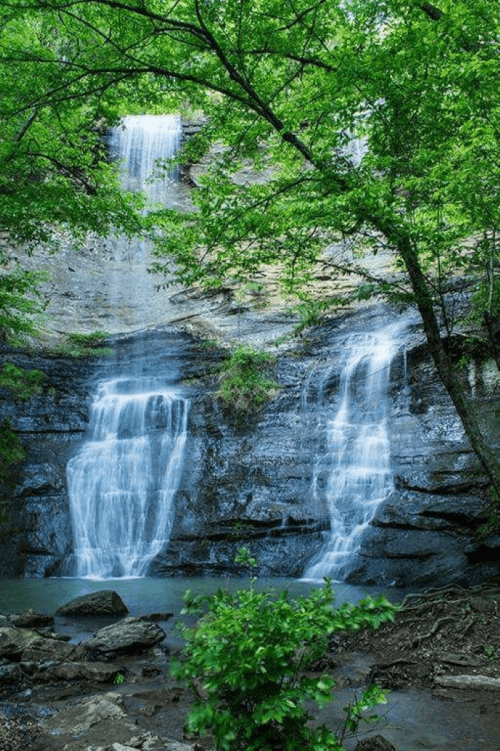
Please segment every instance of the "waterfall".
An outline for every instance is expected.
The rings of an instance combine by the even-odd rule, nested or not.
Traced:
[[[378,507],[388,496],[394,487],[390,464],[390,448],[387,426],[389,406],[388,391],[391,362],[398,349],[398,334],[402,328],[400,324],[393,324],[375,333],[364,333],[349,335],[341,344],[341,360],[330,367],[311,374],[306,384],[303,405],[309,410],[310,395],[315,393],[320,415],[327,417],[321,421],[326,449],[315,458],[311,483],[311,493],[318,504],[326,503],[330,520],[329,534],[320,553],[312,561],[303,575],[304,579],[320,581],[326,576],[339,580],[345,578],[361,542],[362,537]],[[335,391],[336,407],[331,408],[332,392]]]
[[[120,126],[112,130],[109,139],[109,146],[112,156],[121,162],[121,180],[124,188],[133,191],[141,190],[146,196],[148,206],[161,205],[171,205],[173,195],[176,191],[177,174],[176,170],[169,169],[167,162],[179,148],[181,140],[181,118],[175,115],[139,115],[124,117]]]
[[[88,439],[80,451],[68,464],[67,470],[74,537],[75,576],[101,578],[145,576],[150,563],[165,547],[168,541],[173,519],[173,500],[180,481],[187,433],[188,402],[174,390],[152,379],[118,379],[103,381],[98,390],[92,408]]]
[[[131,357],[123,357],[111,366],[111,377],[99,383],[92,404],[87,438],[80,450],[68,463],[67,475],[74,548],[65,565],[65,572],[73,576],[93,578],[138,577],[146,575],[153,559],[167,547],[174,516],[174,501],[181,477],[187,433],[188,402],[176,383],[175,359],[170,357],[171,367],[162,365],[163,376],[150,376],[153,367],[145,364],[149,354],[138,342]],[[171,205],[175,176],[162,169],[156,174],[158,160],[166,160],[173,156],[180,142],[180,118],[171,116],[134,116],[125,118],[110,136],[110,148],[121,164],[123,186],[128,189],[146,191],[148,207],[159,204]],[[133,305],[135,297],[148,296],[149,288],[136,279],[131,290],[127,292],[132,309],[141,310],[145,306]],[[147,251],[141,242],[128,246],[131,252],[130,278],[134,280],[134,263],[139,263]],[[135,320],[138,329],[145,323],[139,316]],[[121,279],[117,277],[116,286],[121,288]]]

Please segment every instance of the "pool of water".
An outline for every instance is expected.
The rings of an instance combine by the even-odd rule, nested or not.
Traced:
[[[76,597],[103,589],[111,589],[118,593],[127,607],[131,616],[144,615],[150,613],[172,613],[174,618],[159,622],[167,634],[167,646],[174,646],[180,643],[175,625],[183,607],[183,596],[188,589],[197,594],[211,594],[221,587],[232,589],[248,586],[249,579],[225,578],[146,578],[96,580],[71,578],[33,578],[0,580],[0,613],[5,614],[31,609],[38,612],[54,615],[57,609]],[[81,641],[89,637],[95,630],[114,619],[109,618],[75,617],[56,617],[56,630],[70,636],[73,642]],[[347,601],[358,601],[368,594],[376,595],[382,593],[393,601],[401,600],[403,593],[399,590],[386,589],[382,592],[378,589],[340,584],[335,585],[336,603],[339,605]],[[292,594],[306,594],[317,585],[305,581],[278,579],[260,579],[255,582],[256,587],[288,588]]]
[[[29,608],[41,612],[53,615],[57,608],[74,598],[85,594],[104,589],[112,589],[118,593],[128,608],[131,615],[138,615],[154,612],[171,612],[178,615],[182,607],[184,593],[189,589],[196,593],[211,594],[220,587],[226,587],[232,590],[248,585],[248,579],[224,578],[146,578],[96,580],[71,578],[21,579],[10,579],[0,580],[0,613],[20,612]],[[340,583],[334,586],[337,605],[349,601],[357,601],[368,594],[376,595],[382,593],[394,602],[400,600],[404,594],[400,590],[350,586]],[[306,593],[317,585],[303,581],[279,579],[258,579],[255,585],[259,587],[271,586],[279,589],[285,587],[293,593]]]

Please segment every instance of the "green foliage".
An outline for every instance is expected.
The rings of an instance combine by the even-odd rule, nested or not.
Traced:
[[[265,352],[260,352],[247,345],[240,345],[232,351],[230,355],[220,368],[220,387],[216,394],[221,400],[226,408],[235,414],[237,422],[241,421],[245,416],[257,412],[273,395],[279,387],[278,383],[269,377],[269,371],[275,361],[273,356]]]
[[[287,294],[306,289],[317,267],[360,276],[390,300],[418,307],[435,366],[457,409],[469,439],[495,487],[500,491],[500,464],[470,405],[441,338],[442,324],[449,335],[455,323],[448,294],[452,277],[474,274],[487,285],[487,311],[498,309],[497,258],[500,118],[498,38],[500,3],[483,0],[444,0],[437,6],[405,0],[293,0],[242,0],[147,2],[35,0],[3,0],[0,9],[0,78],[2,141],[0,148],[0,226],[19,241],[35,242],[52,235],[51,225],[101,233],[114,224],[129,233],[139,229],[151,232],[156,242],[156,270],[164,270],[182,283],[217,288],[228,282],[246,283],[270,267],[278,273],[281,289]],[[186,210],[164,209],[139,218],[129,198],[120,196],[115,171],[106,158],[102,135],[108,124],[116,123],[124,108],[177,111],[203,112],[203,125],[176,160],[181,165],[203,160],[204,170]],[[370,255],[383,249],[394,257],[396,274],[370,275]]]
[[[103,346],[105,341],[109,336],[107,332],[97,330],[90,333],[71,333],[67,335],[67,343],[59,346],[57,349],[58,353],[68,356],[76,358],[89,356],[94,357],[106,356],[113,353],[113,349],[107,346]]]
[[[46,276],[40,272],[30,272],[17,267],[7,271],[7,263],[0,250],[0,267],[4,267],[0,272],[0,338],[5,340],[14,345],[22,343],[28,335],[36,335],[37,329],[37,324],[43,312],[43,303],[38,288],[39,283],[45,280]]]
[[[498,656],[496,647],[492,645],[487,645],[484,647],[484,651],[487,658],[492,662],[496,660]]]
[[[25,401],[34,396],[41,394],[43,390],[42,385],[45,375],[43,372],[35,369],[27,370],[18,367],[12,363],[6,362],[3,366],[0,376],[0,387],[8,389],[16,400]]]
[[[362,693],[361,698],[355,700],[344,708],[346,715],[344,726],[341,736],[342,741],[348,730],[352,734],[357,732],[360,724],[365,723],[376,722],[380,720],[380,716],[376,714],[368,715],[364,714],[376,705],[386,703],[386,692],[377,685],[373,684]]]
[[[500,528],[500,505],[497,493],[494,488],[490,488],[490,504],[487,521],[477,527],[475,531],[475,539],[480,543],[491,533]]]
[[[79,75],[73,64],[80,48],[95,49],[97,39],[83,27],[71,30],[71,24],[59,26],[57,12],[36,12],[34,3],[29,2],[23,7],[7,2],[0,9],[1,38],[0,49],[0,84],[2,140],[0,146],[0,228],[13,243],[35,249],[38,243],[48,243],[58,246],[62,229],[80,237],[89,231],[105,235],[113,225],[127,233],[138,229],[140,222],[135,212],[134,199],[123,194],[119,186],[116,167],[108,162],[104,137],[107,126],[116,122],[120,112],[118,98],[106,96],[107,83],[89,82]],[[67,79],[61,67],[62,61],[72,69]],[[121,84],[117,81],[117,96]]]
[[[256,590],[252,580],[249,588],[232,593],[221,589],[212,596],[195,596],[189,591],[185,594],[186,613],[202,614],[195,628],[185,628],[184,659],[173,665],[172,674],[194,688],[198,698],[188,720],[189,730],[203,734],[212,731],[217,751],[294,751],[298,749],[337,750],[341,748],[340,742],[325,726],[311,727],[307,702],[313,702],[321,707],[332,700],[333,679],[327,675],[311,676],[307,669],[325,655],[331,635],[336,631],[355,630],[365,626],[377,627],[382,622],[393,619],[396,608],[383,598],[367,598],[356,605],[349,604],[333,609],[334,595],[329,581],[306,596],[290,597],[288,591]],[[347,711],[347,729],[355,730],[364,712],[385,699],[382,690],[371,686]],[[251,561],[247,551],[241,551],[241,561]]]
[[[24,460],[25,456],[25,452],[19,439],[12,429],[10,421],[7,418],[0,427],[0,483],[3,485],[9,482],[12,470],[17,464]]]

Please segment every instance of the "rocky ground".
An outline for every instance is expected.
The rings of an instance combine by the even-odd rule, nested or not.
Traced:
[[[170,650],[157,621],[165,622],[169,614],[150,614],[142,619],[105,615],[96,616],[96,633],[91,639],[74,645],[53,632],[52,619],[30,614],[0,618],[0,751],[199,751],[210,748],[210,740],[187,737],[183,729],[192,698],[187,690],[177,685],[169,675]],[[323,664],[314,667],[334,673],[339,691],[356,689],[373,682],[396,692],[410,688],[424,690],[427,695],[447,700],[450,706],[477,716],[479,724],[497,739],[500,734],[500,581],[493,580],[470,590],[458,586],[407,596],[395,622],[374,631],[363,631],[354,635],[335,635]],[[363,751],[414,751],[414,745],[382,739],[377,729],[357,745],[359,739],[352,739],[345,746]],[[482,744],[478,737],[477,745],[427,745],[434,749],[496,749],[495,745]]]

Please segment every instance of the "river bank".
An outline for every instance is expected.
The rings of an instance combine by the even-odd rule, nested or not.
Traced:
[[[376,631],[364,631],[354,635],[335,635],[324,663],[313,668],[333,674],[336,680],[335,702],[314,715],[338,732],[344,717],[343,707],[354,699],[356,691],[373,681],[390,690],[387,705],[380,705],[378,723],[361,728],[360,736],[345,739],[344,747],[351,751],[361,739],[381,734],[398,751],[414,751],[420,747],[436,751],[497,751],[500,732],[500,622],[499,615],[500,583],[493,581],[471,589],[454,588],[408,596],[394,624],[386,624]],[[174,632],[178,612],[171,617],[164,613],[160,622],[167,636],[160,643],[134,652],[109,654],[100,680],[80,675],[74,679],[41,678],[44,670],[50,669],[50,660],[41,661],[35,669],[21,658],[15,678],[0,683],[0,746],[7,751],[161,751],[199,751],[210,748],[210,739],[191,738],[185,734],[185,721],[193,700],[189,691],[178,684],[169,675],[169,662],[182,647]],[[57,630],[78,649],[91,635],[82,633],[82,622],[75,618],[57,619]],[[94,621],[93,629],[103,628],[103,620]],[[88,662],[97,671],[101,661]],[[5,678],[8,660],[2,659]],[[108,617],[107,623],[121,620]]]

